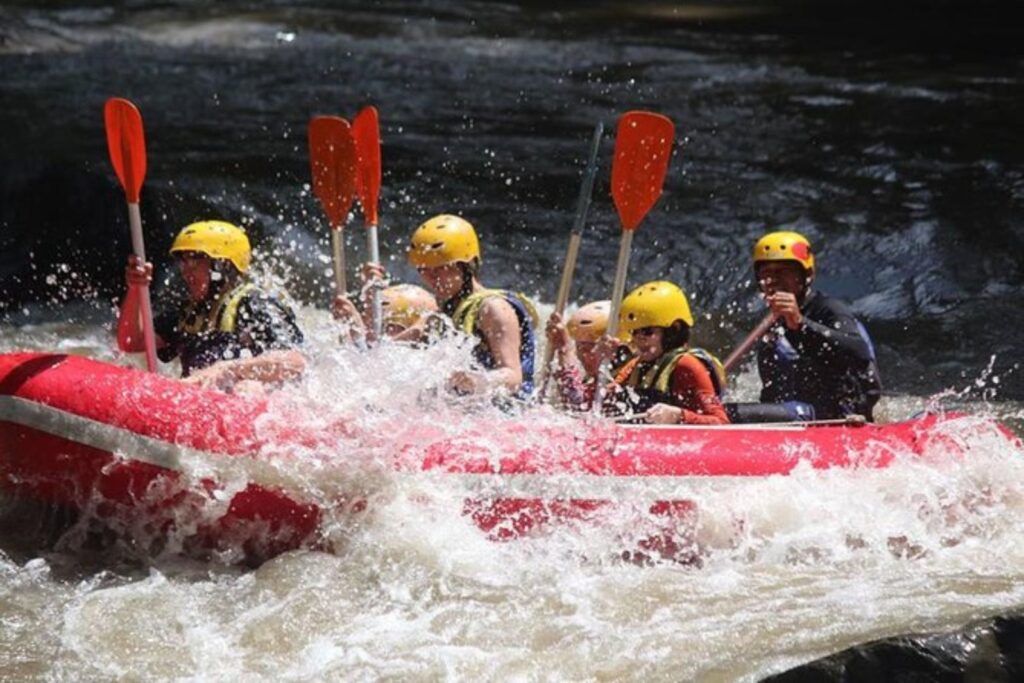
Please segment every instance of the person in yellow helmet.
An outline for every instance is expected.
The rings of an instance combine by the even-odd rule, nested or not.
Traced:
[[[213,219],[189,224],[178,233],[169,251],[176,261],[188,292],[188,300],[181,309],[154,316],[158,356],[164,363],[179,357],[183,377],[200,384],[226,389],[246,380],[274,383],[300,376],[305,365],[302,355],[294,350],[304,340],[291,309],[249,282],[246,276],[251,262],[251,249],[245,231],[230,223]],[[119,348],[127,353],[145,349],[139,311],[140,286],[152,280],[152,264],[140,262],[131,255],[126,272],[127,292],[120,311],[117,334]]]
[[[757,362],[762,383],[761,402],[768,404],[805,404],[811,406],[817,419],[838,419],[855,413],[872,421],[874,406],[880,397],[881,383],[874,347],[866,329],[845,304],[812,288],[816,273],[815,257],[810,243],[805,236],[790,230],[767,233],[756,242],[752,255],[754,271],[760,290],[771,312],[777,316],[777,323],[757,345]]]
[[[683,423],[708,425],[725,424],[730,421],[721,401],[724,390],[724,375],[720,362],[706,350],[689,346],[690,332],[694,322],[687,297],[681,288],[668,281],[655,281],[637,287],[624,298],[619,315],[619,330],[624,339],[631,342],[636,354],[616,374],[614,382],[616,390],[607,397],[614,405],[625,403],[632,413],[645,422],[663,424]]]
[[[484,287],[479,277],[481,260],[478,236],[473,226],[461,217],[444,214],[434,217],[420,225],[412,236],[407,258],[437,298],[443,313],[450,317],[455,328],[480,340],[473,353],[477,367],[473,370],[455,372],[449,380],[449,388],[459,393],[474,394],[501,389],[519,398],[527,398],[532,394],[535,356],[535,329],[537,317],[533,304],[521,293]]]
[[[406,334],[430,316],[437,314],[439,309],[435,297],[424,288],[410,284],[398,284],[384,287],[380,290],[382,317],[382,332],[385,337],[398,341],[418,341],[419,333]],[[364,301],[362,312],[345,296],[338,295],[332,305],[332,315],[338,320],[348,324],[348,341],[358,343],[364,340],[373,341],[373,325],[368,316],[371,312],[370,301]],[[371,283],[381,278],[379,271],[374,271]],[[366,293],[371,293],[368,287]]]
[[[611,301],[603,300],[591,302],[577,309],[565,323],[557,312],[553,312],[549,318],[546,329],[548,343],[554,351],[559,366],[555,375],[560,402],[567,407],[578,410],[589,410],[595,395],[600,366],[606,357],[611,357],[613,371],[629,359],[630,349],[618,340],[608,339],[606,335],[609,320]]]

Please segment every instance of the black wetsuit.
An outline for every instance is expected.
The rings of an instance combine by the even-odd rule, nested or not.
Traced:
[[[800,401],[813,405],[817,419],[838,419],[856,413],[872,420],[872,411],[880,396],[881,384],[874,348],[865,328],[853,315],[845,303],[811,289],[800,307],[803,318],[800,330],[789,330],[781,318],[759,344],[757,356],[759,371],[763,386],[760,398],[764,403],[782,403],[788,401]]]
[[[222,360],[230,360],[257,356],[268,351],[294,348],[303,342],[303,335],[296,323],[293,312],[275,298],[250,285],[240,292],[236,300],[232,303],[230,291],[194,305],[188,305],[181,311],[170,311],[159,316],[154,321],[155,331],[166,343],[157,353],[161,361],[166,362],[180,356],[183,377]]]

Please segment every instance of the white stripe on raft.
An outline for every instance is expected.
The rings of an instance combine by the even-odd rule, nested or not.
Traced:
[[[273,462],[246,456],[218,454],[173,444],[15,396],[0,395],[0,419],[113,454],[117,457],[146,463],[199,478],[207,477],[222,483],[239,480],[269,488],[285,489],[294,500],[325,503],[321,496],[311,497],[311,491],[324,489],[293,471],[295,460],[288,460],[284,469]],[[405,485],[429,485],[431,492],[486,499],[506,499],[652,501],[682,500],[725,491],[738,486],[764,480],[765,476],[622,476],[579,473],[521,474],[482,474],[435,471],[397,471],[388,477]],[[308,475],[332,477],[319,466]]]
[[[197,478],[209,478],[224,484],[231,482],[246,482],[269,488],[287,489],[290,496],[298,502],[308,498],[309,487],[299,478],[283,470],[271,462],[243,456],[235,456],[208,452],[159,440],[40,403],[9,395],[0,395],[0,420],[14,423],[70,441],[113,454],[116,458],[150,464]]]
[[[43,404],[10,395],[0,395],[0,421],[10,422],[100,450],[118,454],[131,453],[130,459],[177,471],[182,471],[181,457],[185,448],[145,436]]]

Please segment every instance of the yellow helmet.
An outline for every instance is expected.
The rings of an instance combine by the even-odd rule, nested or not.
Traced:
[[[170,253],[189,251],[203,253],[213,259],[224,259],[230,261],[242,274],[248,270],[251,259],[251,249],[249,241],[244,231],[236,225],[224,221],[214,220],[194,222],[182,229],[176,237],[170,249]]]
[[[619,326],[620,334],[628,342],[635,330],[647,327],[670,327],[676,320],[681,320],[688,326],[693,327],[693,319],[686,294],[675,284],[665,281],[656,281],[639,286],[627,295],[622,303],[619,315]]]
[[[470,263],[480,258],[480,250],[478,238],[474,227],[467,221],[458,216],[443,214],[434,217],[420,225],[412,235],[408,256],[409,263],[417,268],[432,268],[458,262]]]
[[[594,342],[606,333],[608,325],[610,312],[610,301],[602,300],[587,304],[578,309],[570,318],[567,325],[570,336],[577,342]]]
[[[408,327],[416,323],[424,314],[437,311],[438,307],[434,296],[424,289],[413,284],[400,284],[385,288],[381,292],[381,299],[382,315],[384,324],[388,324]]]
[[[753,251],[753,260],[756,268],[758,263],[773,261],[796,261],[807,271],[814,271],[814,258],[810,242],[801,234],[789,231],[778,231],[764,235],[756,244]]]

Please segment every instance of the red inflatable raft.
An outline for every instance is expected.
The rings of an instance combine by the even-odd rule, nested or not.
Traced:
[[[325,501],[265,459],[293,445],[298,453],[332,452],[330,446],[351,435],[345,423],[311,430],[286,417],[267,422],[268,400],[205,390],[157,375],[79,357],[57,354],[20,353],[0,355],[0,486],[14,495],[81,509],[130,533],[154,534],[174,529],[205,548],[237,548],[264,557],[292,548],[317,545],[324,506],[360,509],[359,491]],[[553,518],[584,519],[633,491],[642,490],[651,516],[678,517],[691,509],[687,494],[695,485],[787,474],[803,462],[812,467],[883,467],[900,454],[921,454],[938,440],[962,455],[969,446],[942,427],[958,417],[927,416],[917,420],[881,426],[808,426],[640,427],[601,425],[588,430],[533,426],[510,419],[456,434],[426,426],[415,448],[396,449],[392,466],[399,475],[448,479],[469,490],[463,512],[493,539],[510,539],[532,532]],[[977,428],[1010,440],[1014,436],[995,423],[974,419]],[[206,513],[198,519],[188,515],[198,500],[205,501]],[[224,473],[235,483],[225,486]]]

